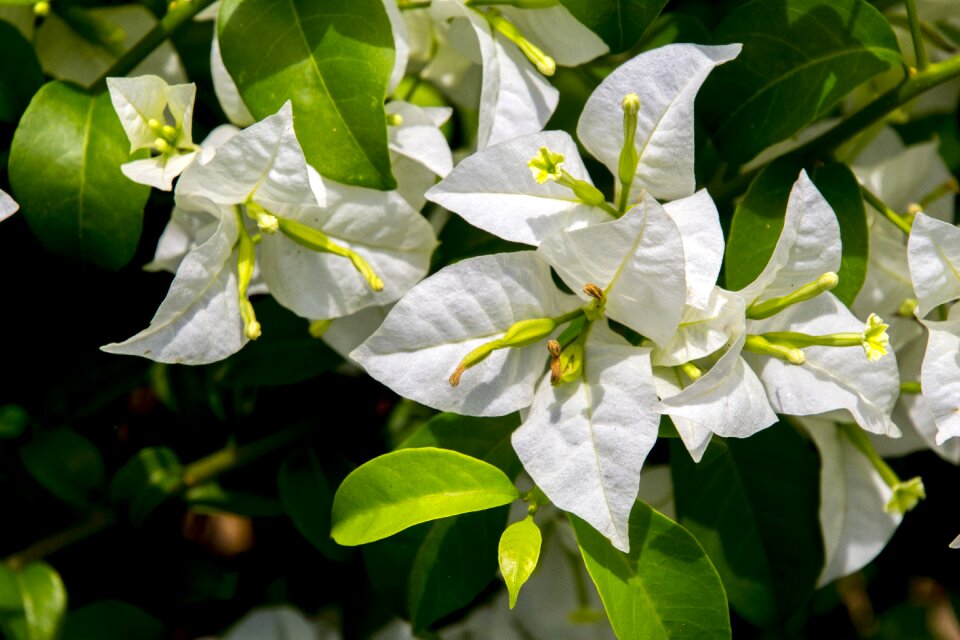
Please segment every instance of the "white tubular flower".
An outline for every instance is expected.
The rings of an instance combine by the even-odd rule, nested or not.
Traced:
[[[2,190],[0,190],[0,221],[2,221],[14,214],[19,210],[19,205],[12,197]]]
[[[148,159],[136,160],[124,164],[120,168],[127,177],[135,182],[168,191],[172,189],[172,182],[193,160],[197,153],[197,148],[192,141],[192,119],[196,88],[195,84],[168,85],[166,81],[156,76],[142,76],[134,78],[108,78],[107,83],[114,108],[131,144],[131,153],[141,149],[150,149],[154,155]]]
[[[194,163],[182,177],[177,187],[175,213],[162,241],[156,266],[169,269],[185,251],[168,295],[148,329],[122,343],[105,346],[105,351],[145,356],[159,361],[198,364],[222,359],[259,335],[260,329],[247,296],[261,290],[254,278],[256,272],[279,302],[306,318],[335,318],[396,300],[425,274],[436,241],[430,225],[397,194],[347,186],[311,176],[293,130],[292,110],[289,101],[279,112],[225,141],[208,164]],[[252,236],[258,225],[263,233],[258,245]]]

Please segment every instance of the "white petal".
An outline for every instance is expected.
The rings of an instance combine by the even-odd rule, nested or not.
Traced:
[[[239,308],[236,263],[234,248],[238,236],[237,217],[229,208],[220,211],[220,226],[212,236],[183,259],[168,293],[158,309],[148,328],[124,342],[106,345],[101,349],[110,353],[142,356],[159,362],[191,364],[204,364],[221,360],[237,351],[246,343]],[[210,209],[217,210],[211,202]]]
[[[744,328],[744,303],[740,297],[719,287],[714,287],[705,310],[701,310],[691,306],[686,307],[677,330],[666,344],[653,350],[651,356],[654,366],[675,366],[705,357],[713,353],[731,341],[733,336],[743,332]]]
[[[292,107],[289,101],[275,114],[268,117],[231,138],[219,148],[214,159],[204,165],[194,164],[183,175],[178,184],[178,193],[204,196],[219,204],[241,204],[252,198],[271,212],[285,204],[308,206],[317,204],[307,173],[307,165],[293,129]]]
[[[772,298],[790,293],[799,287],[814,281],[827,272],[836,272],[840,270],[841,256],[840,232],[835,213],[808,177],[802,170],[790,193],[783,228],[773,253],[764,269],[751,284],[738,292],[749,305],[759,300]]]
[[[538,250],[571,289],[578,292],[588,283],[597,284],[607,292],[606,313],[608,317],[626,325],[659,344],[666,344],[676,330],[684,310],[686,288],[684,270],[683,247],[679,230],[673,220],[649,194],[645,194],[642,202],[617,220],[580,229],[556,233],[545,240]]]
[[[548,266],[532,252],[519,252],[471,258],[448,266],[413,288],[394,307],[379,330],[365,343],[350,354],[369,374],[401,395],[440,410],[483,416],[504,415],[528,406],[533,401],[534,387],[545,369],[548,358],[544,341],[527,347],[497,350],[484,360],[464,373],[458,387],[450,387],[448,378],[465,356],[480,345],[498,338],[515,322],[529,318],[554,317],[577,308],[581,304],[578,299],[560,292],[553,283]]]
[[[471,13],[469,18],[479,43],[483,67],[483,74],[480,104],[480,118],[477,145],[479,149],[516,137],[541,130],[557,106],[559,94],[532,65],[514,44],[495,34],[491,34],[489,25],[484,17]]]
[[[940,322],[932,321],[923,322],[929,330],[929,337],[921,372],[921,385],[924,397],[933,415],[937,426],[936,443],[942,446],[948,439],[960,436],[960,307],[955,305],[951,311],[949,320]]]
[[[167,106],[176,123],[182,127],[182,135],[178,143],[186,147],[192,146],[192,124],[196,90],[196,84],[190,83],[169,86],[167,90]]]
[[[333,629],[313,623],[300,612],[288,606],[272,606],[254,610],[245,616],[224,636],[223,640],[333,640],[340,635]]]
[[[805,365],[793,365],[775,357],[745,353],[747,360],[760,376],[774,410],[780,413],[798,416],[814,415],[841,409],[848,411],[859,425],[867,431],[897,437],[900,433],[889,417],[899,394],[899,377],[895,355],[891,352],[875,362],[869,362],[860,347],[804,347]],[[791,306],[767,320],[748,322],[748,332],[756,334],[772,331],[792,331],[815,335],[863,331],[864,323],[856,318],[833,294],[826,292],[811,300]]]
[[[467,157],[456,166],[447,177],[426,193],[426,198],[460,215],[470,224],[507,240],[536,245],[553,232],[611,220],[610,215],[599,209],[578,201],[571,190],[549,180],[543,184],[537,184],[528,167],[528,162],[545,147],[564,156],[564,170],[576,179],[592,183],[573,140],[566,132],[549,131],[524,136],[489,147]]]
[[[228,124],[224,124],[213,129],[204,140],[201,145],[201,154],[199,160],[200,164],[206,164],[214,158],[218,149],[226,142],[238,134],[241,130],[235,126]]]
[[[433,118],[442,117],[440,113],[429,113],[424,109],[403,101],[392,101],[386,105],[386,114],[391,115],[399,115],[402,119],[401,125],[388,127],[389,145],[391,151],[409,158],[419,163],[441,178],[447,175],[453,168],[452,154],[446,139]],[[448,119],[453,110],[443,109]]]
[[[132,78],[107,78],[107,84],[112,104],[131,144],[130,153],[142,148],[152,147],[157,137],[147,124],[151,118],[164,123],[164,110],[168,101],[168,84],[161,78],[151,75]],[[187,85],[192,87],[195,93],[195,85]]]
[[[345,359],[350,360],[349,354],[369,338],[382,324],[393,305],[368,307],[350,315],[335,319],[331,323],[322,336],[323,341]]]
[[[583,518],[625,553],[629,551],[628,519],[639,490],[640,472],[644,460],[657,439],[659,420],[648,349],[633,347],[600,322],[593,324],[585,348],[583,376],[580,380],[552,387],[548,376],[541,381],[532,405],[522,425],[512,436],[512,443],[526,471],[556,506]]]
[[[885,512],[885,506],[892,496],[892,491],[869,461],[833,423],[821,420],[808,419],[801,421],[819,450],[821,461],[820,504],[819,517],[824,543],[824,568],[816,585],[820,587],[862,569],[882,551],[902,520],[902,514]]]
[[[682,418],[696,425],[700,433],[705,429],[724,437],[747,437],[775,423],[777,419],[763,392],[763,387],[756,375],[746,364],[741,356],[745,336],[741,333],[716,363],[701,378],[678,393],[661,400],[662,412],[670,416]],[[695,451],[691,448],[691,454],[698,459]],[[680,432],[686,444],[688,439]]]
[[[386,95],[390,96],[404,77],[410,52],[409,39],[405,22],[395,0],[383,0],[383,4],[390,22],[395,54],[395,59],[393,68],[387,84]]]
[[[609,52],[609,48],[602,39],[576,19],[564,6],[558,4],[551,7],[531,10],[517,9],[504,5],[501,11],[520,31],[525,37],[552,57],[559,66],[579,66]]]
[[[923,330],[913,318],[904,318],[898,314],[903,299],[915,297],[908,266],[906,239],[902,231],[877,213],[873,215],[869,229],[869,246],[867,270],[864,282],[850,310],[859,317],[868,317],[870,313],[876,313],[889,323],[891,340],[898,350],[905,341],[915,337]]]
[[[239,127],[245,127],[257,122],[245,104],[234,81],[223,63],[218,38],[215,34],[212,40],[210,59],[210,67],[214,91],[222,109],[231,123]]]
[[[699,463],[714,433],[697,421],[688,419],[682,416],[665,414],[669,416],[682,441],[695,462]],[[683,390],[682,380],[674,368],[654,367],[653,371],[658,395],[662,399],[674,396]]]
[[[641,101],[635,144],[641,161],[631,191],[636,194],[645,189],[658,199],[669,200],[692,195],[695,187],[694,168],[694,100],[701,85],[713,68],[736,57],[742,47],[738,44],[713,47],[687,44],[671,44],[638,55],[616,69],[604,79],[587,101],[577,127],[578,137],[582,144],[616,176],[618,172],[619,156],[624,142],[622,100],[627,94],[636,93]]]
[[[197,152],[169,154],[129,162],[121,165],[120,169],[125,176],[134,182],[166,191],[172,190],[172,181],[191,164],[196,156]]]
[[[859,179],[885,203],[895,211],[904,213],[911,204],[919,201],[950,178],[950,172],[938,151],[938,141],[934,140],[905,148],[900,143],[900,150],[895,153],[890,153],[881,161],[869,166],[856,166],[855,171]],[[945,193],[939,198],[923,208],[925,213],[946,221],[953,220],[953,194]],[[883,144],[883,139],[875,144]]]
[[[708,309],[722,264],[725,243],[717,209],[708,192],[704,188],[691,196],[665,204],[664,208],[679,228],[682,237],[685,262],[687,293],[687,304],[700,309]]]
[[[19,205],[13,198],[4,191],[0,190],[0,221],[2,221],[9,217],[18,211]]]
[[[920,213],[915,216],[908,242],[908,258],[911,277],[919,304],[916,313],[919,318],[924,318],[937,306],[960,297],[960,229],[952,225]]]
[[[323,232],[335,242],[356,252],[366,260],[384,283],[383,291],[373,291],[368,283],[347,258],[305,248],[281,233],[265,235],[259,246],[258,264],[273,296],[283,305],[303,317],[330,319],[350,314],[366,307],[393,302],[426,275],[432,251],[437,243],[431,226],[421,215],[412,209],[398,193],[344,185],[325,179],[327,207],[286,205],[273,210],[277,215],[295,220]]]
[[[166,271],[175,274],[183,259],[188,253],[205,242],[216,232],[219,225],[219,218],[212,215],[206,211],[189,209],[174,206],[170,219],[159,240],[153,261],[144,266],[145,271]]]

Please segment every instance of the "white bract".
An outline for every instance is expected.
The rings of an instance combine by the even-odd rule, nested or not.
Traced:
[[[131,144],[130,153],[147,148],[154,154],[150,158],[128,162],[121,166],[121,172],[135,182],[168,191],[172,189],[172,182],[194,159],[198,150],[192,139],[192,120],[196,88],[194,84],[169,85],[160,77],[147,75],[134,78],[108,78],[107,82],[112,103]]]
[[[385,106],[389,123],[392,118],[393,122],[388,128],[388,140],[392,169],[398,185],[397,190],[415,210],[422,209],[426,201],[424,194],[434,183],[437,177],[444,178],[453,168],[452,155],[445,136],[439,128],[451,117],[452,109],[445,107],[421,107],[402,101],[391,101]]]
[[[195,163],[181,177],[176,194],[177,211],[167,234],[167,259],[175,261],[177,252],[187,249],[168,295],[147,330],[122,343],[105,346],[106,351],[144,356],[163,362],[205,363],[223,359],[261,332],[249,300],[255,268],[272,295],[282,304],[306,318],[334,318],[395,300],[424,275],[436,240],[428,223],[397,194],[348,186],[311,176],[293,130],[292,110],[288,102],[279,112],[227,140],[207,164]],[[250,234],[258,229],[262,232],[259,243]]]
[[[0,221],[4,220],[14,214],[19,210],[19,204],[8,194],[2,190],[0,190]]]
[[[644,191],[659,199],[673,200],[694,194],[694,101],[700,86],[714,67],[738,56],[740,45],[710,46],[676,44],[646,52],[621,65],[602,82],[588,100],[578,124],[578,140],[618,178],[626,128],[632,129],[635,162],[626,182],[635,201]],[[427,193],[427,198],[457,213],[473,225],[508,240],[537,245],[552,232],[611,219],[611,208],[601,196],[592,202],[568,185],[573,181],[593,185],[571,137],[563,131],[549,131],[516,138],[484,149],[461,162],[447,177]],[[545,148],[557,167],[535,176],[526,167],[545,164],[541,156]],[[631,94],[640,102],[630,122],[625,122],[624,99]]]

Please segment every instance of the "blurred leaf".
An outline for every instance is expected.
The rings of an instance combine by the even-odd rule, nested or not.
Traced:
[[[56,640],[67,604],[67,595],[62,581],[58,573],[49,565],[43,562],[35,562],[18,571],[14,571],[0,563],[0,629],[8,640]]]
[[[11,439],[20,437],[28,426],[30,419],[25,409],[19,405],[13,404],[8,404],[4,405],[0,405],[0,439]]]
[[[727,244],[726,259],[726,287],[736,291],[749,284],[762,272],[773,252],[780,235],[790,191],[804,165],[797,160],[787,157],[771,163],[756,178],[735,211]],[[840,228],[842,255],[839,284],[832,292],[846,304],[851,304],[864,282],[867,267],[868,235],[866,215],[859,183],[848,166],[838,163],[830,163],[813,169],[809,176],[836,214]]]
[[[618,638],[639,640],[649,638],[702,640],[711,638],[722,639],[731,638],[729,613],[724,589],[716,570],[702,547],[688,531],[638,500],[632,511],[629,525],[630,553],[624,553],[615,548],[605,537],[584,521],[571,514],[571,520],[588,570],[599,592],[609,619]]]
[[[520,496],[512,482],[502,471],[490,464],[455,451],[433,448],[400,449],[370,460],[350,473],[339,487],[334,498],[332,536],[339,544],[347,546],[360,545],[387,537],[416,524],[463,513],[488,509],[509,503]]]
[[[209,482],[190,488],[184,495],[184,500],[191,506],[192,510],[203,513],[229,513],[252,517],[274,517],[283,514],[283,507],[277,499],[248,492],[226,490],[215,482]]]
[[[27,107],[32,97],[43,83],[43,75],[32,46],[13,26],[0,20],[0,60],[4,61],[0,68],[0,122],[15,123]]]
[[[69,613],[66,618],[60,640],[159,640],[166,636],[164,627],[157,619],[135,606],[116,600],[103,600],[85,606]]]
[[[712,35],[716,43],[744,43],[743,51],[737,59],[716,69],[704,85],[697,105],[708,118],[715,142],[722,156],[732,163],[743,163],[770,145],[792,135],[827,112],[844,96],[864,81],[899,64],[901,59],[896,38],[889,24],[880,12],[864,0],[752,0],[738,5],[718,26]]]
[[[790,427],[781,423],[744,439],[713,439],[699,464],[694,463],[680,441],[672,440],[670,460],[673,472],[676,506],[680,522],[703,546],[721,577],[731,605],[736,612],[755,625],[784,635],[788,619],[809,601],[823,564],[822,543],[819,532],[819,463],[815,449]]]
[[[139,526],[145,518],[180,486],[181,481],[182,467],[176,455],[171,449],[164,447],[148,447],[141,450],[117,471],[110,485],[110,495],[111,501],[128,507],[130,520],[135,526]]]
[[[939,152],[948,166],[951,172],[955,174],[960,173],[960,129],[955,112],[931,114],[913,119],[905,123],[893,125],[895,129],[907,146],[925,142],[936,136],[940,140]]]
[[[15,132],[10,152],[9,177],[14,194],[29,225],[43,245],[49,250],[112,270],[122,268],[133,256],[141,233],[143,210],[150,192],[149,187],[133,183],[120,172],[120,164],[146,155],[146,150],[130,156],[128,141],[106,92],[94,97],[71,85],[54,80],[43,86],[30,103]]]
[[[317,456],[316,450],[312,446],[305,451],[301,450],[292,452],[284,461],[278,474],[278,485],[280,497],[284,509],[298,531],[329,559],[337,561],[345,559],[348,555],[344,548],[334,543],[330,536],[331,526],[331,510],[333,502],[333,492]]]
[[[225,0],[220,9],[219,38],[224,63],[252,114],[259,119],[275,113],[287,99],[292,100],[297,134],[308,162],[323,175],[343,183],[381,189],[395,189],[387,145],[386,117],[383,103],[395,56],[390,23],[381,0],[294,0],[281,4],[270,0]]]
[[[105,487],[105,473],[103,460],[97,447],[86,438],[69,429],[62,428],[50,431],[41,432],[35,439],[21,447],[19,451],[22,462],[33,477],[53,494],[70,505],[81,509],[89,506],[101,496]]]
[[[498,560],[500,569],[509,592],[509,605],[512,610],[516,604],[519,591],[532,574],[538,563],[542,541],[542,534],[530,515],[522,520],[511,525],[501,535],[498,547]]]
[[[638,42],[666,4],[666,0],[560,0],[561,4],[576,18],[600,37],[610,47],[611,53],[619,53],[631,48]]]

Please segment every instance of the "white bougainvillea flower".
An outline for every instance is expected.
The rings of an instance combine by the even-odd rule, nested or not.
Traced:
[[[412,289],[390,312],[380,329],[350,355],[373,376],[402,395],[436,408],[471,415],[500,415],[529,407],[523,424],[513,436],[514,448],[535,482],[557,506],[583,517],[621,549],[628,549],[627,520],[638,491],[641,464],[658,436],[659,412],[647,347],[635,347],[607,327],[604,317],[624,324],[655,342],[667,342],[676,330],[686,299],[683,245],[677,224],[650,195],[619,220],[551,235],[537,251],[472,258],[445,268]],[[551,265],[566,284],[580,293],[581,300],[558,291],[550,275]]]
[[[711,47],[678,43],[646,52],[621,65],[602,82],[589,99],[577,125],[580,142],[619,178],[621,154],[633,156],[625,162],[623,183],[630,187],[617,208],[610,206],[599,191],[581,187],[583,183],[592,188],[592,182],[580,158],[575,142],[565,132],[544,132],[521,137],[484,149],[462,161],[447,177],[427,193],[427,198],[458,214],[473,225],[508,240],[537,245],[551,232],[610,219],[626,209],[629,194],[636,200],[644,191],[659,199],[672,200],[694,194],[694,101],[700,86],[714,67],[735,58],[741,45]],[[549,156],[557,167],[536,177],[526,167],[542,167]],[[632,114],[625,113],[624,98],[633,95]]]
[[[916,315],[929,331],[927,346],[921,370],[921,388],[937,426],[936,443],[942,444],[949,439],[960,436],[960,360],[958,354],[960,347],[960,305],[953,304],[944,316],[944,306],[960,298],[960,229],[950,224],[920,213],[914,219],[908,243],[908,256],[910,273],[917,299]]]
[[[388,142],[393,173],[398,183],[397,190],[416,211],[422,209],[426,201],[424,194],[435,182],[438,177],[443,178],[452,170],[453,160],[449,145],[440,128],[451,116],[452,109],[445,107],[419,107],[403,101],[391,101],[386,106],[388,121]]]
[[[0,221],[4,220],[14,214],[19,210],[19,204],[8,194],[2,190],[0,190]]]
[[[153,155],[147,159],[137,160],[123,164],[120,168],[126,176],[135,182],[168,191],[172,189],[172,181],[194,160],[198,149],[192,139],[192,120],[196,88],[194,84],[169,85],[160,77],[147,75],[134,78],[108,78],[107,83],[114,108],[131,144],[130,153],[143,149],[149,149]]]
[[[180,179],[176,194],[176,207],[185,214],[204,215],[216,224],[179,220],[178,224],[210,236],[184,256],[168,295],[148,329],[122,343],[104,347],[108,352],[139,355],[165,362],[202,363],[223,359],[261,331],[248,298],[256,268],[276,300],[305,318],[334,318],[395,300],[424,275],[436,241],[430,225],[397,194],[347,186],[330,181],[312,180],[293,129],[292,110],[288,102],[279,112],[226,141],[207,164],[193,163]],[[250,232],[262,231],[261,241],[256,244]]]
[[[753,282],[737,293],[747,305],[747,348],[746,359],[760,376],[772,406],[779,413],[804,417],[844,409],[865,430],[875,433],[900,436],[889,416],[899,394],[899,378],[894,355],[878,358],[885,349],[885,327],[873,316],[865,327],[828,289],[836,285],[841,258],[839,225],[832,209],[803,171],[790,194],[782,232],[768,264]],[[775,358],[777,344],[764,356],[762,347],[778,342],[788,348],[802,349],[802,353],[784,352]],[[845,336],[843,341],[806,341],[795,334],[811,336]],[[782,307],[778,300],[788,297],[796,300],[801,291],[809,291],[813,297]],[[864,351],[838,347],[843,344],[858,344]],[[778,309],[773,315],[765,318],[764,308]],[[762,341],[752,340],[750,336],[765,336]]]

